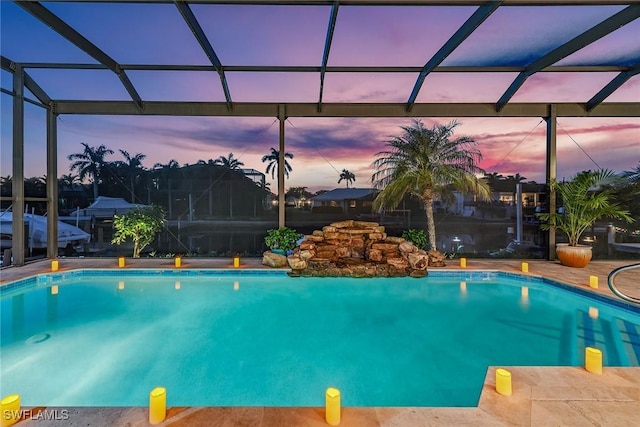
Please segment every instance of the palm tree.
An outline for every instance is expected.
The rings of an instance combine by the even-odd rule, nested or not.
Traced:
[[[262,162],[269,162],[266,169],[266,174],[269,174],[270,171],[273,179],[278,169],[280,151],[272,147],[270,149],[270,153],[262,157]],[[285,177],[289,178],[289,173],[293,169],[286,159],[293,159],[294,155],[286,151],[284,154],[285,159],[284,166],[284,171]]]
[[[452,139],[453,132],[460,122],[453,121],[446,125],[435,125],[431,128],[426,128],[420,120],[415,120],[411,126],[402,126],[402,136],[392,136],[387,143],[388,150],[376,153],[377,159],[371,164],[376,170],[372,177],[373,186],[382,189],[374,201],[374,209],[387,208],[395,208],[406,194],[416,195],[423,202],[428,224],[429,243],[432,249],[437,249],[436,240],[433,201],[437,198],[450,197],[454,190],[474,193],[485,199],[490,198],[490,190],[485,181],[477,178],[474,174],[484,172],[478,165],[483,155],[475,148],[474,138],[463,136]]]
[[[13,180],[11,175],[6,175],[8,176],[0,177],[0,194],[3,196],[10,196],[12,193],[12,182]]]
[[[244,166],[244,163],[235,158],[234,157],[233,153],[229,153],[228,159],[223,156],[221,156],[213,162],[215,163],[213,164],[221,165],[229,169],[233,170],[237,170],[241,168],[241,166]]]
[[[142,166],[142,160],[146,159],[146,155],[141,153],[137,153],[132,157],[127,151],[120,149],[121,154],[125,157],[125,162],[121,162],[122,166],[125,170],[126,174],[129,179],[129,183],[131,196],[131,203],[135,203],[135,182],[140,175],[139,174],[146,169]]]
[[[78,175],[68,174],[64,174],[59,178],[58,179],[58,185],[61,191],[62,190],[69,189],[69,190],[73,190],[76,184],[80,183],[80,181]]]
[[[154,173],[159,171],[159,177],[156,181],[154,177],[154,183],[157,190],[163,189],[165,185],[167,189],[168,205],[168,218],[173,218],[171,183],[172,179],[180,168],[179,163],[174,159],[172,159],[165,164],[159,163],[154,164]]]
[[[344,179],[346,183],[346,187],[349,188],[349,186],[350,182],[354,182],[355,180],[355,174],[346,169],[343,169],[339,176],[338,185]]]
[[[483,177],[486,181],[489,186],[494,190],[496,189],[496,185],[499,181],[504,180],[504,176],[501,174],[497,172],[490,172],[492,173],[485,172]]]
[[[98,195],[98,185],[101,180],[101,176],[102,170],[106,163],[105,158],[108,154],[113,154],[113,150],[109,149],[102,145],[96,148],[92,147],[85,143],[81,143],[84,148],[83,152],[71,154],[68,156],[68,160],[74,161],[70,166],[70,171],[78,170],[80,180],[90,177],[92,181],[94,199],[97,199]]]
[[[241,166],[244,166],[244,163],[235,158],[234,157],[233,153],[229,153],[228,158],[221,156],[213,162],[214,164],[221,165],[226,168],[230,170],[240,170]],[[233,218],[233,176],[229,181],[229,216]],[[209,192],[211,187],[209,186]]]
[[[640,183],[640,161],[639,163],[634,170],[626,171],[623,172],[621,176],[630,180],[631,183]]]

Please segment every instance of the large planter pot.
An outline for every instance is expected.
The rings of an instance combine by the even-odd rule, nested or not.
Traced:
[[[562,265],[579,268],[584,268],[589,263],[592,258],[592,247],[585,245],[570,246],[567,244],[558,244],[556,247],[556,255]]]

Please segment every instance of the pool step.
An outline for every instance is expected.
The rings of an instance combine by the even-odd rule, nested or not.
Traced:
[[[578,365],[584,365],[584,349],[587,347],[594,347],[603,350],[603,362],[605,365],[616,366],[624,365],[625,355],[621,357],[621,353],[626,353],[624,346],[619,345],[621,340],[615,324],[598,317],[593,318],[587,311],[582,310],[578,310],[577,317],[577,331]]]
[[[640,327],[626,320],[616,318],[616,325],[621,337],[621,344],[625,354],[627,357],[627,363],[632,366],[640,366]]]

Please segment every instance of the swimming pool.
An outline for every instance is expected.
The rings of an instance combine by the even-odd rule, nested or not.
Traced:
[[[603,350],[605,366],[638,366],[640,357],[640,311],[624,304],[590,298],[543,279],[496,272],[433,272],[425,279],[316,279],[288,278],[283,271],[141,270],[83,270],[43,275],[3,286],[1,305],[1,395],[20,392],[24,405],[69,406],[146,406],[149,391],[158,384],[167,388],[169,406],[323,406],[324,390],[331,385],[340,389],[344,406],[476,406],[488,365],[582,365],[585,345],[594,345]]]

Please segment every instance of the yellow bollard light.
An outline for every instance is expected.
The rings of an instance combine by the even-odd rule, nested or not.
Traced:
[[[239,281],[234,281],[233,287],[234,291],[238,291],[240,289],[240,285]]]
[[[597,289],[598,287],[598,276],[595,276],[591,275],[589,279],[589,286],[592,288]]]
[[[55,260],[51,261],[51,271],[54,272],[58,271],[59,269],[59,262],[58,260]]]
[[[153,425],[158,424],[164,421],[166,417],[166,389],[162,387],[156,387],[150,392],[149,399],[149,423]]]
[[[503,368],[497,368],[495,374],[496,372],[496,391],[500,394],[506,396],[512,396],[512,388],[511,373]]]
[[[599,312],[598,308],[593,307],[589,307],[588,313],[590,318],[595,319],[597,319],[599,316]]]
[[[181,283],[180,281],[176,281],[174,285],[175,290],[180,290],[181,288]]]
[[[326,390],[326,407],[325,420],[329,425],[336,426],[340,424],[341,420],[340,391],[335,388],[331,387]]]
[[[462,268],[466,268],[467,266],[467,259],[465,258],[460,258],[460,267]]]
[[[125,282],[123,281],[119,281],[118,284],[118,290],[124,290],[125,288]]]
[[[53,295],[57,295],[58,293],[58,285],[53,285],[51,288],[51,294]]]
[[[602,374],[602,353],[599,349],[592,347],[585,347],[585,369],[589,372],[600,375]]]
[[[182,266],[182,262],[181,257],[176,257],[174,261],[174,264],[176,268],[180,268]]]
[[[234,268],[238,268],[240,265],[240,257],[238,256],[234,256],[233,261],[233,266]]]
[[[21,419],[20,400],[21,399],[19,394],[12,395],[8,395],[0,400],[0,413],[1,423],[2,427],[7,427],[12,425],[16,423]]]
[[[526,262],[522,262],[521,267],[521,271],[526,273],[529,272],[529,264]]]
[[[118,267],[123,268],[121,267],[125,267],[126,261],[125,262],[125,257],[119,257],[118,260]]]

